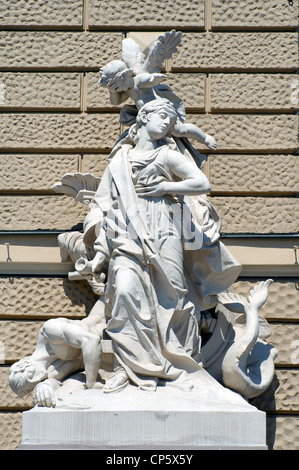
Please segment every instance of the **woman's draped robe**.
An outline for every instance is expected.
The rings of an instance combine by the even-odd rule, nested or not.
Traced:
[[[109,258],[109,268],[106,289],[106,315],[108,319],[107,328],[117,360],[125,369],[132,382],[145,389],[155,389],[158,379],[180,380],[188,373],[194,372],[200,368],[200,338],[198,332],[201,311],[214,307],[217,303],[217,294],[227,289],[237,279],[242,267],[219,240],[217,214],[204,196],[186,196],[178,198],[162,197],[139,197],[133,184],[147,184],[153,181],[174,180],[167,164],[168,145],[164,145],[139,161],[129,161],[129,145],[122,145],[110,161],[94,199],[105,215],[95,245],[96,251],[102,251]]]

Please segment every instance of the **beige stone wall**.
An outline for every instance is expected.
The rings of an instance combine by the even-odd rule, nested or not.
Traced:
[[[0,208],[0,351],[4,349],[0,362],[0,449],[17,449],[21,440],[21,412],[31,407],[31,396],[19,400],[7,386],[9,365],[33,351],[39,327],[45,319],[57,316],[82,319],[89,311],[95,298],[85,283],[67,281],[67,267],[62,266],[55,251],[56,235],[49,236],[48,231],[70,229],[83,221],[86,209],[69,198],[52,193],[50,188],[67,172],[83,171],[102,176],[110,149],[122,130],[118,122],[118,108],[109,103],[107,92],[98,85],[98,70],[110,60],[120,58],[121,40],[128,34],[145,47],[161,32],[174,28],[183,31],[183,42],[178,54],[166,64],[168,82],[184,100],[189,120],[217,138],[219,148],[215,154],[209,151],[205,170],[212,184],[211,199],[223,218],[222,232],[235,238],[222,238],[245,262],[245,275],[236,282],[236,292],[247,295],[252,285],[263,276],[273,277],[269,300],[262,312],[272,327],[271,341],[279,351],[276,363],[276,376],[270,389],[253,403],[267,413],[268,447],[276,449],[298,449],[299,409],[298,395],[299,355],[298,269],[293,248],[299,242],[293,235],[299,232],[298,159],[296,152],[298,145],[298,56],[297,39],[298,5],[297,1],[213,0],[113,1],[87,0],[7,0],[0,3]],[[10,243],[11,264],[6,262],[8,254],[6,243]],[[28,238],[31,230],[39,233]]]

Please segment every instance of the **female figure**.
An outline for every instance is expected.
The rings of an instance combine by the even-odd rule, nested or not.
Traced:
[[[95,198],[104,215],[99,235],[95,243],[96,255],[89,268],[95,273],[99,272],[104,261],[109,258],[109,268],[106,295],[108,324],[107,331],[112,341],[113,350],[120,366],[116,371],[116,375],[106,384],[104,391],[113,391],[122,387],[130,380],[142,389],[155,389],[159,380],[189,380],[186,374],[200,369],[200,338],[198,332],[198,322],[200,318],[200,311],[217,302],[217,293],[223,291],[223,284],[230,285],[239,273],[239,266],[234,259],[226,260],[223,268],[219,245],[207,248],[208,259],[202,263],[196,256],[188,255],[189,273],[186,269],[185,251],[197,253],[203,249],[205,207],[202,216],[193,215],[192,199],[210,192],[210,184],[195,162],[167,145],[167,134],[171,133],[177,119],[175,108],[167,99],[156,99],[142,107],[138,114],[136,124],[130,129],[130,136],[136,143],[135,147],[125,145],[113,156],[98,189]],[[202,273],[213,257],[216,277],[212,292],[206,291],[214,268],[208,266],[206,274],[209,282],[205,282]],[[224,271],[233,271],[223,283]],[[195,213],[199,203],[195,199]],[[191,198],[188,205],[184,197]]]

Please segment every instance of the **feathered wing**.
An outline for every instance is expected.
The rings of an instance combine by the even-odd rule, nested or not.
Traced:
[[[166,59],[170,59],[174,53],[175,53],[179,50],[177,48],[181,42],[182,33],[174,30],[165,33],[158,38],[151,47],[147,57],[141,68],[140,72],[143,73],[145,72],[150,73],[159,73],[163,64]]]
[[[75,198],[80,191],[85,190],[96,192],[101,180],[101,178],[95,176],[89,173],[82,173],[76,172],[78,173],[68,173],[62,177],[60,182],[53,185],[51,189],[56,192],[71,196]]]
[[[141,51],[139,46],[134,40],[130,38],[127,38],[122,41],[122,61],[131,69],[135,72],[138,73],[145,61],[145,56]]]

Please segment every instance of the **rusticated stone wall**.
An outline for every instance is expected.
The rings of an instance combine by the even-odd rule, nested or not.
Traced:
[[[98,86],[98,70],[110,60],[120,58],[122,40],[127,34],[146,46],[161,32],[174,28],[183,32],[183,42],[173,60],[167,63],[168,82],[184,100],[189,120],[217,138],[219,147],[216,153],[209,152],[205,168],[212,185],[211,200],[222,216],[224,237],[241,237],[248,250],[252,239],[275,240],[277,247],[287,236],[297,244],[299,212],[298,185],[298,96],[299,92],[297,32],[298,2],[285,0],[192,0],[135,0],[7,0],[0,3],[0,233],[2,241],[34,231],[39,231],[68,230],[83,221],[86,209],[70,198],[53,193],[50,188],[67,172],[89,172],[102,176],[109,151],[122,130],[118,122],[119,108],[109,104],[107,91]],[[10,390],[7,382],[9,365],[33,351],[39,328],[45,319],[55,316],[82,318],[88,313],[95,299],[86,284],[69,281],[64,274],[36,275],[29,264],[25,273],[5,274],[6,255],[0,262],[1,271],[0,286],[0,449],[17,449],[20,443],[22,411],[32,407],[31,396],[19,400]],[[298,397],[299,365],[299,271],[285,265],[281,271],[275,270],[267,304],[261,311],[272,327],[271,343],[279,350],[274,381],[270,389],[252,402],[267,413],[267,436],[270,449],[299,449],[299,401]],[[263,273],[263,255],[255,263],[260,269],[236,281],[235,292],[246,295]]]

